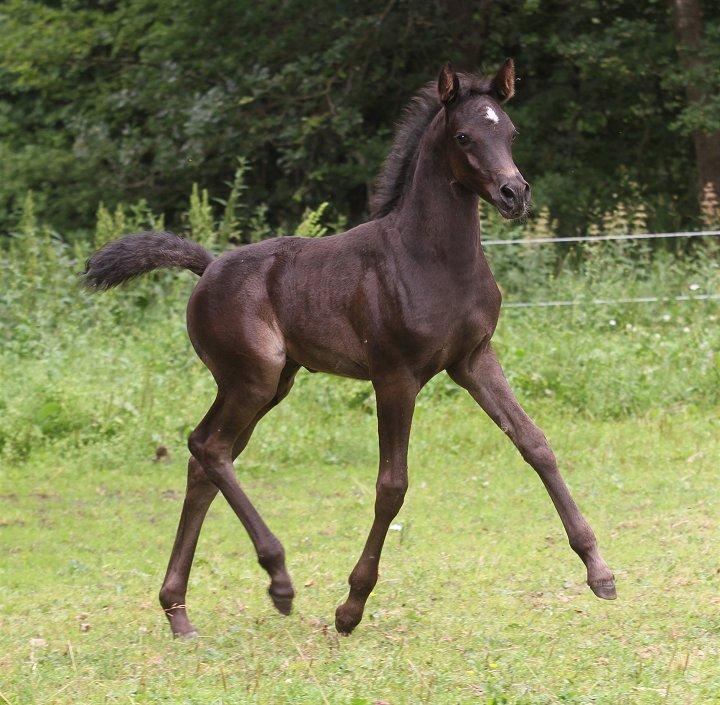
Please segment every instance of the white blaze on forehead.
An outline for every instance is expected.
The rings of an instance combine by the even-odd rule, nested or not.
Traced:
[[[499,118],[495,111],[489,105],[486,109],[484,117],[494,123],[499,123]]]

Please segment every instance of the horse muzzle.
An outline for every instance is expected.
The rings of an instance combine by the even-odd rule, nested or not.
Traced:
[[[531,187],[518,171],[517,174],[512,176],[504,181],[498,188],[493,200],[494,204],[498,209],[502,216],[508,219],[518,218],[524,216],[527,212],[531,199]]]

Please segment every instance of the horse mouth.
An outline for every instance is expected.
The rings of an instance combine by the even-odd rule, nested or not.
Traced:
[[[522,218],[526,216],[529,208],[529,204],[522,204],[521,206],[517,206],[513,208],[509,208],[505,205],[501,203],[500,204],[496,203],[495,206],[502,217],[508,220],[514,220]]]

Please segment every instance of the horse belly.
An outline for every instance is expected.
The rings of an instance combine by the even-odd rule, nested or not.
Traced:
[[[323,372],[339,376],[366,380],[370,378],[367,363],[362,360],[359,355],[348,354],[348,350],[338,350],[325,346],[288,344],[287,349],[288,357],[312,372]]]
[[[301,323],[287,327],[285,331],[286,348],[288,357],[309,370],[360,379],[369,379],[367,356],[365,347],[347,320],[338,316],[326,315],[314,317],[310,320],[306,319]]]

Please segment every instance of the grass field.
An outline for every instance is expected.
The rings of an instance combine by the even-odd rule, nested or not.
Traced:
[[[599,602],[584,585],[584,567],[568,547],[558,519],[540,481],[503,436],[471,401],[441,380],[421,396],[410,446],[411,491],[384,550],[380,580],[361,624],[350,638],[339,638],[332,627],[334,608],[345,597],[347,576],[359,554],[371,521],[376,459],[375,417],[364,385],[303,373],[288,400],[262,423],[237,465],[242,484],[285,545],[298,596],[291,617],[278,616],[265,593],[267,578],[257,564],[245,533],[222,498],[215,501],[203,531],[187,597],[192,617],[202,636],[194,641],[173,640],[156,600],[182,502],[187,452],[183,440],[212,398],[211,380],[188,349],[179,317],[149,320],[128,333],[77,329],[75,336],[48,336],[32,354],[3,354],[2,430],[0,609],[0,701],[7,703],[333,703],[353,705],[380,703],[584,704],[720,702],[720,588],[718,471],[720,416],[718,412],[717,307],[673,310],[671,319],[622,320],[575,326],[534,313],[502,319],[497,348],[528,409],[545,429],[578,502],[597,532],[605,558],[617,574],[619,600]],[[154,448],[164,442],[171,460],[153,463]]]

